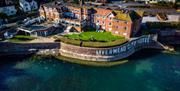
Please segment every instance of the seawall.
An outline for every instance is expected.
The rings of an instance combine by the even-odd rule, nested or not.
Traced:
[[[36,54],[40,54],[45,55],[43,54],[47,55],[49,54],[54,55],[58,55],[59,53],[60,43],[10,43],[4,42],[2,43],[1,41],[0,46],[0,56],[12,55],[16,54],[17,55],[21,55]]]
[[[82,47],[68,44],[55,42],[56,43],[8,43],[6,42],[0,43],[0,56],[12,55],[17,54],[23,55],[30,54],[51,55],[61,55],[67,57],[79,59],[83,60],[96,61],[113,61],[125,58],[131,55],[137,51],[145,48],[164,49],[162,45],[157,41],[157,35],[146,35],[136,38],[135,38],[124,44],[118,46],[105,48],[98,48]]]
[[[179,40],[180,36],[180,30],[165,30],[163,31],[159,31],[158,35],[159,33],[158,40],[159,41],[162,43],[170,45],[180,45],[180,38]]]
[[[99,61],[113,61],[125,58],[131,55],[137,51],[146,48],[163,49],[163,45],[162,45],[158,42],[157,41],[157,36],[153,35],[146,35],[148,36],[143,36],[132,40],[122,45],[114,47],[102,48],[95,48],[83,47],[71,45],[69,44],[61,43],[60,52],[61,55],[64,56],[72,58],[82,59],[82,60]]]

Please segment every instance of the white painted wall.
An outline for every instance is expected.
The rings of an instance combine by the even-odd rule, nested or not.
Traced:
[[[19,3],[21,8],[24,12],[28,12],[33,10],[37,10],[38,9],[38,5],[36,1],[32,0],[31,2],[27,2],[26,0],[20,0]]]
[[[17,13],[17,9],[16,11],[15,6],[8,6],[4,7],[0,7],[0,13],[4,13],[8,15],[8,16],[13,15],[15,15]]]
[[[172,21],[179,22],[180,20],[180,15],[176,14],[178,15],[167,15],[168,19],[168,21]]]
[[[31,8],[33,10],[37,10],[38,9],[38,5],[36,1],[32,0],[32,2],[30,2]]]
[[[20,0],[19,3],[21,8],[24,12],[28,12],[32,10],[31,9],[30,3],[25,0]]]
[[[158,22],[160,21],[156,18],[158,17],[145,16],[147,17],[143,17],[142,22],[142,23],[151,22]]]
[[[159,21],[157,18],[157,17],[146,16],[144,18],[143,16],[142,23],[151,22],[179,22],[180,20],[180,15],[176,14],[178,15],[167,15],[168,20],[164,21]]]

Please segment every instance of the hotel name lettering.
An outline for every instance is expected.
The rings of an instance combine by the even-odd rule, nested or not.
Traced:
[[[109,49],[97,50],[96,51],[96,55],[111,55],[118,54],[124,52],[126,52],[130,50],[134,50],[136,47],[141,46],[147,44],[151,43],[150,42],[150,37],[144,37],[142,38],[141,38],[133,40],[132,41],[121,46]]]

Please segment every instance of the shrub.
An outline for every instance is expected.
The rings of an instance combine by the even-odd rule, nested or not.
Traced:
[[[59,39],[60,41],[64,43],[71,44],[75,45],[80,46],[81,41],[72,39],[65,38],[67,37],[60,36]]]
[[[17,35],[12,38],[8,40],[11,42],[27,42],[32,40],[36,38],[34,37],[21,35]]]
[[[107,47],[111,47],[121,45],[127,42],[127,40],[125,39],[118,39],[120,40],[116,40],[111,42],[82,42],[82,46],[85,47],[95,47],[100,48]]]

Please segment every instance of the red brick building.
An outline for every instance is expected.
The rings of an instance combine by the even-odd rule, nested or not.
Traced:
[[[97,30],[104,30],[110,32],[115,35],[123,36],[127,38],[129,38],[139,30],[142,19],[142,12],[138,11],[132,11],[117,9],[119,10],[113,10],[104,8],[100,8],[87,6],[81,6],[68,5],[64,6],[63,4],[59,4],[49,3],[50,4],[42,5],[39,10],[40,14],[40,15],[48,20],[51,20],[67,26],[72,26],[78,31],[85,31],[85,28],[88,27],[92,27],[96,29]]]

